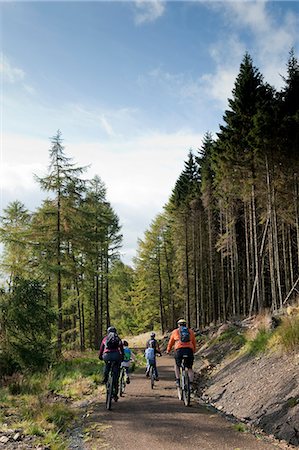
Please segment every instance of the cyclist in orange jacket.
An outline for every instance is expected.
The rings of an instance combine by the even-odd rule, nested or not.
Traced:
[[[194,331],[186,326],[186,319],[179,319],[177,323],[179,328],[174,329],[170,337],[168,344],[166,353],[169,353],[174,345],[174,349],[175,365],[174,367],[176,380],[176,384],[179,388],[180,382],[180,368],[182,360],[184,355],[187,355],[187,359],[185,356],[185,363],[188,370],[189,378],[191,386],[192,387],[194,377],[194,373],[192,368],[194,360],[194,353],[196,349],[196,343]]]

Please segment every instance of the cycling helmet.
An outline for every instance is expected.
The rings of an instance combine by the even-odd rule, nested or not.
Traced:
[[[110,326],[109,328],[108,326],[107,333],[113,332],[116,332],[116,328],[112,326]]]
[[[127,346],[126,347],[128,346],[128,342],[125,340],[123,340],[123,346]]]
[[[151,338],[155,338],[155,333],[153,331],[150,336]]]
[[[183,319],[179,319],[177,322],[178,325],[186,325],[186,320],[182,318]]]

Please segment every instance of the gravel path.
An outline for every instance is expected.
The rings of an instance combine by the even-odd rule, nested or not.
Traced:
[[[113,403],[111,412],[105,409],[104,396],[93,406],[93,410],[86,421],[86,426],[91,429],[97,426],[99,431],[97,439],[93,438],[90,442],[86,442],[86,449],[91,450],[105,448],[111,450],[147,450],[151,448],[157,450],[191,449],[210,450],[267,450],[280,448],[278,444],[258,439],[250,433],[242,433],[235,430],[232,423],[206,407],[197,400],[192,400],[191,407],[186,407],[178,399],[174,384],[173,365],[173,359],[168,356],[164,356],[158,359],[160,380],[151,391],[150,382],[141,371],[132,375],[131,384],[127,386],[125,396],[116,403]]]

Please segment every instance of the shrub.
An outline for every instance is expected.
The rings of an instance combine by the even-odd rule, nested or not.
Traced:
[[[15,283],[13,291],[8,297],[2,306],[2,313],[4,320],[4,327],[6,331],[7,349],[9,356],[23,369],[41,370],[48,366],[53,357],[53,352],[51,344],[51,325],[56,317],[48,306],[47,295],[41,283],[35,280],[26,280],[18,279]]]
[[[280,342],[284,349],[290,351],[294,350],[299,347],[299,316],[292,317],[288,317],[284,318],[281,325],[277,330],[277,334]]]
[[[48,422],[53,423],[54,423],[57,428],[64,431],[74,418],[75,414],[74,413],[70,408],[65,405],[60,403],[57,403],[50,406],[45,412],[45,417]]]

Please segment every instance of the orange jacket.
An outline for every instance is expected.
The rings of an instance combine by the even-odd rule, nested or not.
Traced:
[[[171,335],[167,348],[167,352],[171,352],[170,351],[174,345],[174,350],[176,350],[180,348],[191,348],[195,353],[196,348],[196,344],[195,335],[193,330],[189,328],[190,337],[190,341],[188,342],[182,342],[180,341],[180,337],[179,328],[175,329],[174,329]]]

